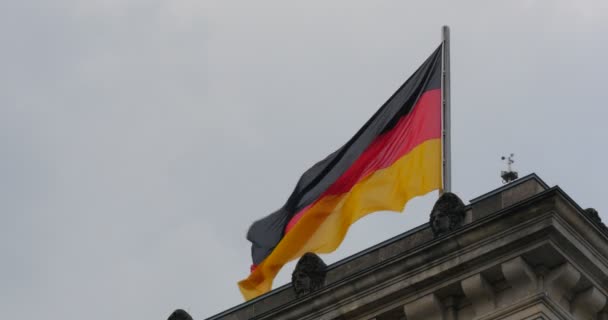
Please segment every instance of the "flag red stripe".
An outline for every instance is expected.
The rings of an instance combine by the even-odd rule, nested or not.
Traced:
[[[394,128],[375,139],[353,164],[327,189],[319,199],[329,195],[338,195],[349,191],[354,185],[373,172],[388,167],[423,142],[432,139],[441,137],[441,93],[439,88],[424,92],[411,112],[400,119]],[[286,234],[297,222],[301,217],[316,201],[301,210],[290,220],[285,229]]]

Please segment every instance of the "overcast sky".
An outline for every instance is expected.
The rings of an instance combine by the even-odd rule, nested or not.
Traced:
[[[605,183],[608,179],[607,159],[608,0],[506,1],[352,1],[109,0],[91,1],[60,0],[0,0],[0,319],[165,319],[176,308],[184,308],[200,320],[243,302],[235,282],[247,276],[251,259],[245,233],[251,223],[282,205],[303,171],[344,143],[440,43],[441,25],[452,26],[453,190],[466,201],[500,186],[501,154],[515,153],[515,167],[521,175],[535,172],[550,185],[559,185],[583,207],[595,207],[608,220]],[[403,213],[377,213],[358,221],[336,253],[321,256],[328,264],[426,222],[437,193],[410,202]],[[287,265],[274,283],[276,287],[289,281],[294,263]]]

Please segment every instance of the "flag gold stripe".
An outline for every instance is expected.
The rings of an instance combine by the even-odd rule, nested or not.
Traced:
[[[314,203],[265,260],[246,279],[239,282],[239,287],[244,297],[249,300],[269,291],[272,286],[272,281],[283,265],[307,252],[326,253],[334,251],[343,240],[350,225],[362,217],[370,213],[384,210],[401,212],[407,202],[414,197],[423,195],[441,187],[441,140],[436,138],[421,143],[388,167],[375,171],[359,182],[347,193],[323,197]]]

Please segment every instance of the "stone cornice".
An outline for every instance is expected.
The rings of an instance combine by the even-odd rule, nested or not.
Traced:
[[[532,243],[543,243],[538,240],[549,239],[548,235],[556,232],[556,197],[563,195],[558,188],[554,188],[474,222],[453,233],[436,239],[396,257],[384,261],[332,284],[317,293],[286,304],[268,313],[259,315],[253,319],[277,318],[288,319],[317,319],[326,318],[330,319],[357,309],[357,313],[362,312],[367,304],[373,304],[384,296],[410,296],[413,301],[423,292],[436,290],[437,284],[441,285],[452,280],[457,281],[458,275],[462,275],[462,266],[472,269],[482,266],[485,259],[496,263],[499,256],[522,247],[533,248]],[[496,230],[488,234],[487,229]],[[356,308],[349,305],[356,303]],[[404,304],[407,299],[402,299]]]
[[[605,296],[608,288],[608,236],[557,186],[515,202],[492,213],[483,213],[456,231],[432,239],[428,224],[366,251],[365,254],[379,254],[386,247],[398,245],[395,249],[405,249],[356,269],[351,269],[341,277],[334,277],[320,290],[297,299],[289,295],[290,286],[285,286],[255,301],[236,307],[209,319],[335,319],[345,316],[349,318],[372,317],[380,308],[388,309],[411,305],[410,312],[415,312],[424,306],[433,306],[438,297],[426,299],[431,303],[414,302],[445,287],[464,284],[463,289],[471,299],[477,299],[492,287],[480,273],[502,263],[506,281],[518,286],[522,283],[531,285],[521,295],[526,296],[540,287],[536,282],[535,271],[520,258],[527,255],[534,264],[544,264],[542,252],[552,252],[556,255],[545,262],[548,268],[557,268],[556,263],[569,262],[572,269],[586,273],[584,282],[578,282],[580,286],[591,286],[599,294],[589,293],[590,298]],[[559,292],[581,288],[566,285],[568,277],[553,270],[552,277],[566,283],[548,290],[555,296]],[[567,298],[542,298],[550,302],[548,308],[557,314],[565,308]],[[328,267],[333,273],[366,256],[360,254]],[[475,312],[482,313],[497,307],[496,301],[475,304]],[[408,236],[417,241],[417,245],[399,245],[398,241],[406,241]],[[480,197],[483,201],[501,194],[494,192]],[[534,175],[527,179],[543,181]],[[465,210],[475,210],[475,203]]]

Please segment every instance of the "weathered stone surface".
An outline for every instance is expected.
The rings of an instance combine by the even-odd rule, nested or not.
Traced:
[[[493,311],[496,306],[495,295],[491,285],[486,280],[481,274],[478,273],[462,281],[461,284],[463,291],[472,304],[475,314],[479,317]]]
[[[572,304],[572,313],[576,319],[595,319],[598,313],[603,309],[606,304],[606,296],[602,293],[595,287],[592,287],[580,293],[573,299]]]
[[[465,205],[459,197],[453,193],[449,192],[445,192],[436,202],[430,214],[430,225],[433,232],[436,237],[440,235],[448,233],[462,226],[464,222],[465,212]]]
[[[537,286],[537,276],[527,262],[520,256],[519,256],[501,264],[502,273],[513,290],[513,297],[520,299],[532,294],[536,292]]]
[[[292,274],[292,284],[297,297],[300,297],[320,289],[324,285],[327,266],[320,257],[313,253],[307,253],[300,258]]]
[[[193,320],[193,319],[185,310],[181,309],[176,309],[168,318],[168,320]]]
[[[581,277],[580,273],[573,265],[568,262],[564,263],[564,264],[548,273],[544,280],[545,290],[550,298],[561,305],[565,310],[569,309],[568,295],[578,282]]]
[[[443,306],[438,298],[435,294],[429,294],[409,303],[404,305],[404,311],[406,315],[408,320],[444,320]]]
[[[472,214],[472,220],[476,220],[519,202],[534,195],[544,191],[549,188],[543,181],[534,174],[531,174],[509,184],[500,192],[490,192],[480,196],[471,200]]]

